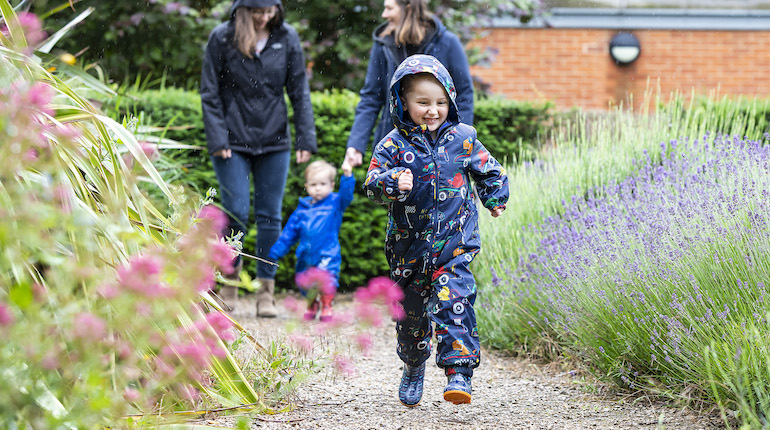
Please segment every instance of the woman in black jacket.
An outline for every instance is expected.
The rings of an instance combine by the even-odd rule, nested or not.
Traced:
[[[226,235],[246,233],[250,207],[253,200],[257,229],[256,256],[266,258],[271,247],[280,235],[282,202],[292,147],[284,88],[293,106],[296,136],[295,145],[297,162],[306,163],[317,148],[315,128],[303,53],[298,35],[294,28],[283,22],[284,11],[280,0],[234,0],[229,21],[217,26],[210,35],[203,62],[200,94],[208,149],[220,188],[219,193],[222,204],[230,216],[230,225]],[[257,316],[274,317],[278,314],[273,302],[275,267],[259,261],[257,268],[257,278],[260,284],[256,300]],[[222,290],[224,300],[237,299],[237,289],[230,287]],[[235,262],[235,278],[243,265],[240,255]],[[253,182],[255,196],[251,200],[249,174]]]

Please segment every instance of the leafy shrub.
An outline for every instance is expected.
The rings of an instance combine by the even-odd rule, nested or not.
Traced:
[[[81,53],[87,63],[95,62],[112,78],[122,82],[148,77],[159,78],[164,74],[167,81],[178,86],[195,87],[199,81],[203,50],[210,32],[220,22],[226,18],[231,2],[219,0],[150,0],[113,2],[97,0],[81,0],[46,19],[46,28],[58,29],[89,7],[93,7],[95,11],[72,31],[72,35],[59,43],[59,47],[71,53]],[[60,0],[36,0],[31,10],[41,15],[62,4]]]
[[[343,263],[340,284],[342,291],[364,284],[368,279],[387,274],[387,264],[383,253],[388,208],[371,202],[365,195],[361,186],[365,177],[365,167],[354,170],[357,182],[356,197],[345,213],[340,235]],[[480,139],[495,157],[501,160],[518,160],[545,130],[550,119],[550,104],[536,105],[494,98],[478,100],[476,107],[476,117]],[[206,147],[198,93],[176,89],[162,89],[149,91],[141,91],[105,105],[113,110],[115,115],[131,114],[143,117],[142,122],[162,126],[169,125],[165,137],[181,142]],[[342,161],[358,98],[356,93],[344,90],[312,93],[312,99],[318,136],[319,152],[316,156],[337,165]],[[218,186],[206,150],[192,151],[164,150],[164,157],[174,161],[159,169],[166,179],[201,191]],[[299,198],[306,195],[304,188],[304,166],[292,162],[285,192],[283,218],[285,222],[297,205]],[[281,262],[277,277],[280,285],[287,286],[292,284],[295,260],[292,253]],[[253,228],[245,237],[245,250],[253,250],[255,231]],[[247,267],[251,273],[255,272],[254,261],[247,261]]]
[[[150,75],[154,78],[163,77],[168,84],[189,89],[198,86],[204,46],[212,29],[228,17],[231,0],[151,0],[110,2],[101,0],[81,0],[63,9],[60,0],[35,0],[32,5],[33,12],[41,14],[58,7],[59,11],[46,19],[46,27],[57,29],[88,7],[95,7],[95,13],[74,30],[74,36],[62,42],[60,46],[74,54],[86,48],[82,55],[87,63],[97,62],[115,81],[126,82]],[[298,30],[309,66],[311,87],[316,90],[332,88],[345,88],[357,90],[362,86],[372,42],[371,33],[381,22],[382,0],[294,0],[282,2],[286,9],[286,20]],[[430,0],[429,5],[449,29],[456,32],[464,42],[476,37],[473,28],[484,27],[492,16],[510,14],[524,21],[543,12],[543,0]],[[478,56],[471,52],[472,61]]]
[[[199,211],[160,181],[155,183],[175,206],[174,218],[167,218],[142,195],[125,160],[141,168],[150,182],[160,178],[131,132],[111,119],[96,115],[94,106],[80,96],[82,82],[68,75],[51,76],[38,57],[30,57],[37,38],[26,39],[22,30],[38,28],[38,20],[31,14],[14,15],[6,0],[0,0],[0,12],[9,29],[0,38],[0,80],[10,84],[0,88],[0,154],[5,166],[0,175],[0,249],[0,375],[0,428],[111,428],[128,414],[150,411],[159,416],[176,409],[197,406],[198,390],[217,390],[217,402],[243,398],[229,388],[240,378],[222,340],[231,339],[229,320],[219,312],[204,314],[196,304],[212,285],[216,268],[225,269],[232,261],[231,249],[217,239],[216,233],[226,218],[212,207]],[[255,403],[258,395],[249,388],[248,400]],[[121,157],[120,149],[131,153]]]

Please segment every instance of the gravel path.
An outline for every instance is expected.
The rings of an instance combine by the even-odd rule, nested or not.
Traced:
[[[466,429],[678,429],[688,430],[725,428],[717,416],[698,416],[694,413],[675,409],[644,398],[635,398],[612,393],[602,385],[585,376],[570,376],[576,372],[558,371],[517,358],[506,357],[485,350],[481,365],[474,373],[472,405],[454,405],[443,400],[442,394],[446,379],[431,357],[426,373],[424,397],[416,408],[407,408],[401,405],[396,395],[403,366],[395,354],[395,330],[389,322],[374,333],[382,341],[376,342],[370,354],[354,358],[355,376],[343,377],[327,369],[298,390],[296,401],[298,406],[294,411],[272,415],[251,416],[250,429],[391,429],[395,430]],[[254,317],[253,299],[250,295],[236,304],[233,316],[263,344],[283,334],[289,318],[259,319]],[[214,421],[206,420],[206,424],[233,425],[233,417],[223,417]],[[342,297],[336,305],[337,309],[349,305],[349,299]],[[346,333],[341,333],[335,342],[345,338]]]

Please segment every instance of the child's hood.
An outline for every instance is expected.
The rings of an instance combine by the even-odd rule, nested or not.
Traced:
[[[390,86],[390,111],[391,117],[396,128],[400,130],[409,129],[415,126],[409,117],[404,115],[403,102],[399,94],[402,79],[407,76],[422,73],[430,73],[443,85],[450,99],[450,109],[446,120],[455,124],[460,122],[459,114],[456,103],[456,90],[452,78],[448,71],[440,61],[431,55],[417,54],[406,58],[398,67],[394,73]]]

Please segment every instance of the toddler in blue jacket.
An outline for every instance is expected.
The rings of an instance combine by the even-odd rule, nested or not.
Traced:
[[[347,163],[343,164],[343,175],[340,180],[339,193],[332,192],[334,185],[337,169],[327,161],[318,160],[308,165],[305,170],[305,186],[308,196],[301,198],[297,207],[288,220],[279,238],[270,250],[269,258],[276,261],[285,256],[293,245],[298,242],[296,250],[296,272],[300,273],[314,267],[328,271],[333,277],[335,292],[338,285],[341,261],[341,248],[339,242],[339,233],[344,211],[352,201],[355,184],[351,166]],[[321,312],[320,321],[329,321],[333,315],[332,303],[335,294],[322,291],[318,298],[309,305],[305,318],[314,319],[320,307]]]
[[[399,399],[406,406],[416,406],[422,398],[425,367],[430,354],[434,323],[436,342],[436,362],[445,372],[448,381],[443,394],[445,400],[455,403],[471,403],[471,377],[480,360],[480,345],[474,309],[477,287],[469,265],[481,248],[477,207],[473,197],[471,179],[475,182],[480,201],[493,217],[501,216],[509,195],[507,176],[504,169],[477,139],[476,129],[460,121],[454,84],[447,70],[436,58],[426,55],[413,55],[402,62],[391,80],[390,113],[396,127],[379,142],[374,149],[365,184],[368,197],[377,202],[388,204],[389,214],[386,242],[386,252],[392,279],[403,288],[405,317],[397,323],[398,355],[405,364],[399,390]]]

